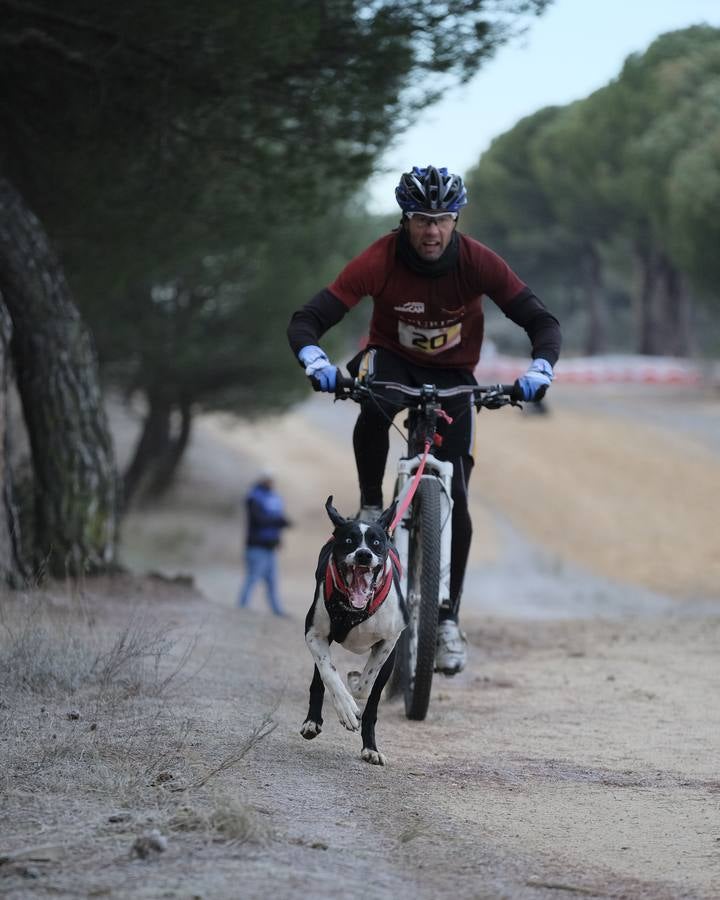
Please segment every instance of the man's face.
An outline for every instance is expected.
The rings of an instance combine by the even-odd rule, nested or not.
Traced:
[[[411,245],[421,258],[428,261],[435,261],[440,257],[450,242],[456,223],[456,216],[449,214],[427,215],[419,213],[414,213],[405,217],[405,224]]]

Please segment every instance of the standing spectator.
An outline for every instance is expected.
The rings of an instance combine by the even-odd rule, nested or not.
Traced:
[[[277,591],[277,571],[276,552],[279,545],[282,530],[291,524],[285,516],[283,500],[274,490],[274,473],[268,469],[263,469],[259,474],[256,482],[246,497],[247,523],[247,531],[245,556],[246,564],[246,578],[238,597],[238,606],[244,608],[248,606],[253,588],[260,581],[265,581],[267,588],[269,604],[274,615],[283,617],[287,615],[281,606]]]

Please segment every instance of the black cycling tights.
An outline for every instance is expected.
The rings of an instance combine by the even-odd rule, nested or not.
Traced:
[[[371,406],[364,406],[354,427],[353,442],[360,487],[362,505],[383,506],[382,483],[389,447],[389,436],[390,420],[381,410]],[[450,588],[450,610],[441,609],[440,619],[450,618],[457,621],[464,578],[472,535],[472,525],[468,507],[468,485],[474,461],[469,454],[455,457],[446,457],[454,466],[451,492],[453,501]]]

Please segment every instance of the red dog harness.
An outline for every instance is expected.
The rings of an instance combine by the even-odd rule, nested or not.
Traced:
[[[373,588],[371,600],[364,610],[357,610],[369,616],[374,614],[389,594],[393,581],[393,570],[395,569],[400,576],[401,566],[397,553],[393,548],[389,548],[388,555],[381,581]],[[325,599],[328,600],[336,590],[345,597],[349,597],[348,589],[339,571],[332,556],[329,560],[325,575]]]

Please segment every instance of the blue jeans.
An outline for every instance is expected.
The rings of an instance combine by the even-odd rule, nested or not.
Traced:
[[[238,596],[238,606],[242,608],[248,607],[251,593],[258,582],[264,581],[267,587],[268,599],[272,612],[276,615],[281,616],[285,614],[280,604],[277,592],[277,575],[276,550],[259,547],[247,547],[245,559],[246,563],[246,576],[244,584]]]

